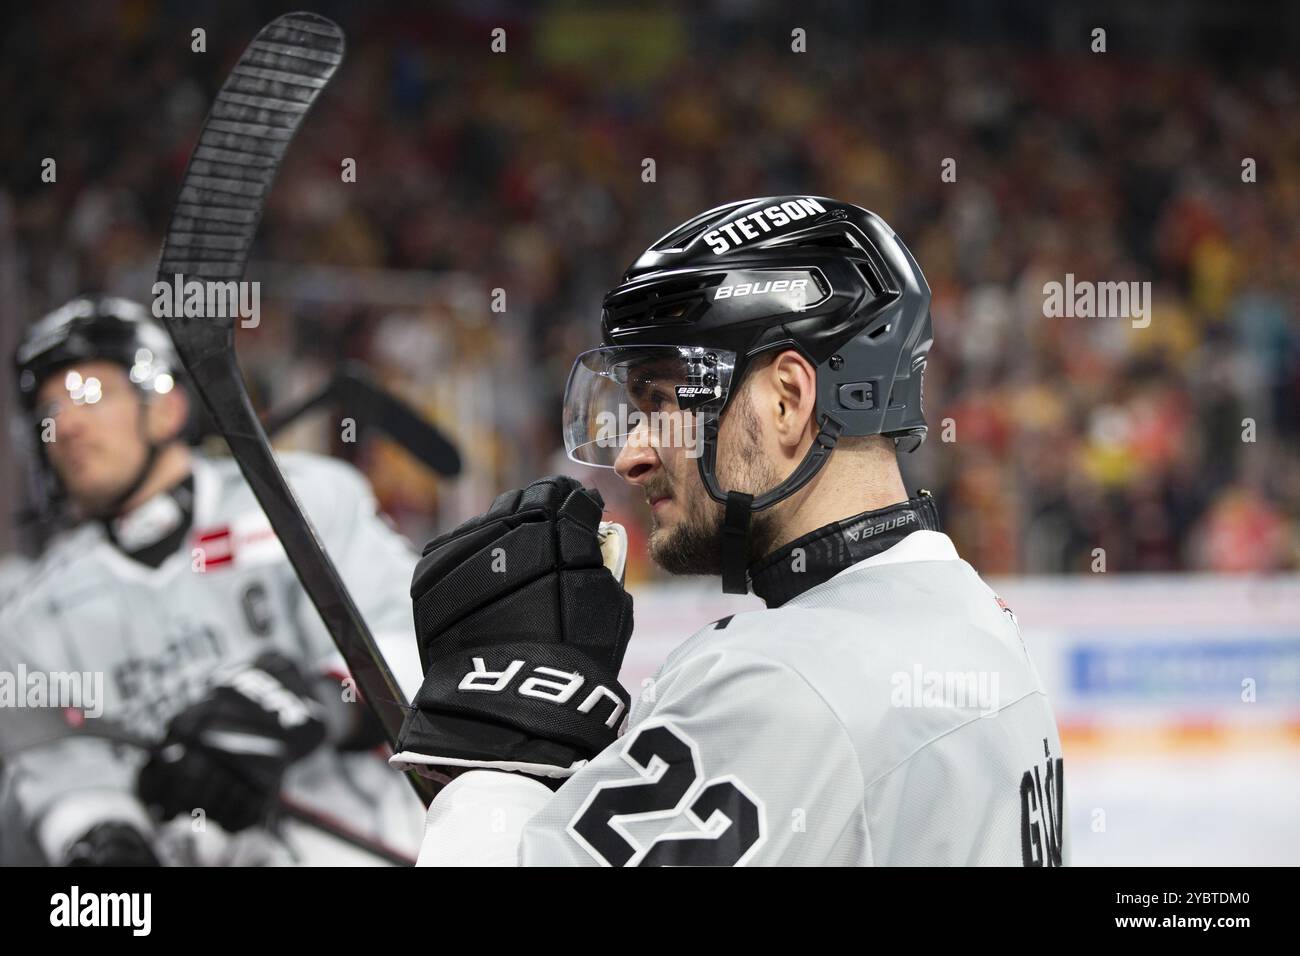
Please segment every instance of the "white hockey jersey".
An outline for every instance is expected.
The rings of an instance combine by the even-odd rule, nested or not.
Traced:
[[[748,612],[709,625],[676,649],[633,707],[624,736],[552,792],[539,782],[510,773],[477,770],[455,779],[430,806],[420,864],[627,865],[1060,865],[1067,862],[1062,748],[1052,712],[1011,613],[938,531],[916,530],[885,551],[862,560],[777,608]]]
[[[193,520],[187,543],[155,568],[131,559],[109,540],[102,525],[89,521],[56,538],[29,572],[24,587],[0,609],[0,668],[10,673],[98,675],[102,696],[84,725],[92,734],[71,733],[34,746],[19,729],[25,714],[0,712],[12,733],[0,730],[0,862],[59,860],[66,844],[100,821],[118,819],[151,831],[153,825],[134,794],[136,776],[147,755],[141,748],[93,735],[96,718],[146,741],[160,741],[174,715],[203,697],[216,676],[273,648],[289,656],[307,676],[335,674],[320,684],[336,715],[349,716],[339,687],[346,668],[233,459],[195,458]],[[412,629],[409,583],[416,559],[411,546],[382,520],[364,477],[346,463],[312,454],[283,454],[280,463],[405,691],[413,695],[421,676]],[[284,789],[285,797],[352,830],[412,855],[418,847],[423,808],[404,782],[377,753],[341,753],[327,744],[289,770]],[[170,859],[236,862],[373,862],[310,832],[296,841],[247,832],[228,840],[212,822],[179,820],[159,834]]]

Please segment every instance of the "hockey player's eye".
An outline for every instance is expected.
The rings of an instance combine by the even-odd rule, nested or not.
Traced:
[[[661,412],[671,410],[676,407],[675,398],[671,391],[663,387],[655,386],[647,391],[643,399],[640,403],[643,411],[650,412]]]

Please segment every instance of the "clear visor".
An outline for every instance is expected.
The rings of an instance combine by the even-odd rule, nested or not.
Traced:
[[[576,462],[601,467],[612,467],[627,446],[679,449],[688,457],[697,458],[703,453],[705,416],[717,414],[726,402],[735,364],[734,352],[700,347],[647,345],[606,347],[585,352],[577,358],[569,378],[564,398],[563,425],[566,452]]]

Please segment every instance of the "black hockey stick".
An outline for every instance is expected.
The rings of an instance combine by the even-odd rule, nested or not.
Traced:
[[[303,118],[340,64],[344,50],[344,35],[334,22],[309,12],[282,16],[263,28],[242,55],[214,101],[186,170],[164,242],[158,272],[160,283],[230,283],[242,280],[252,242],[278,165]],[[404,696],[335,568],[278,467],[265,434],[249,401],[234,349],[234,315],[174,316],[164,320],[192,383],[269,520],[309,598],[319,612],[368,706],[373,709],[393,746],[407,709]],[[407,776],[426,805],[437,791],[434,782],[410,772]]]
[[[271,437],[306,413],[324,405],[337,405],[352,415],[363,432],[373,428],[384,434],[440,476],[455,476],[462,466],[459,452],[445,434],[399,397],[384,389],[361,363],[349,362],[324,387],[282,409],[275,409],[264,417],[264,429]]]
[[[276,802],[276,812],[283,817],[324,833],[345,844],[372,855],[396,866],[415,866],[416,859],[380,840],[357,834],[340,821],[326,813],[299,804],[282,795]]]

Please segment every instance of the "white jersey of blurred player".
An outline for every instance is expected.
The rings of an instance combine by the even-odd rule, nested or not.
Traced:
[[[10,596],[18,592],[21,588],[23,582],[30,573],[31,563],[26,557],[16,554],[8,554],[0,558],[0,605],[6,602]]]
[[[272,648],[289,656],[309,679],[319,678],[320,697],[342,726],[363,703],[345,701],[345,666],[234,461],[194,457],[193,519],[187,544],[154,568],[129,558],[111,542],[99,522],[87,522],[56,538],[35,564],[24,588],[0,610],[0,666],[47,673],[86,672],[102,675],[102,719],[146,740],[160,740],[174,715],[204,697],[214,678]],[[73,734],[44,745],[4,754],[5,733],[0,730],[0,859],[7,863],[58,859],[63,846],[97,823],[120,819],[151,833],[155,828],[134,794],[136,776],[146,753],[96,736]],[[411,628],[409,584],[416,557],[409,544],[383,521],[365,480],[349,465],[316,455],[286,454],[279,460],[407,695],[419,688],[421,672]],[[290,769],[282,791],[285,797],[345,824],[348,829],[413,856],[420,843],[423,809],[407,785],[376,752],[344,753],[326,745]],[[178,819],[161,829],[159,852],[169,859],[192,862],[376,862],[290,823],[279,840],[256,828],[232,837],[211,821]],[[131,519],[148,521],[148,502]]]
[[[918,530],[776,608],[743,613],[704,628],[676,649],[634,704],[623,736],[552,792],[542,784],[514,773],[480,770],[456,778],[432,804],[420,862],[424,865],[484,863],[538,865],[1059,865],[1065,863],[1063,762],[1056,723],[1013,616],[941,532]]]

